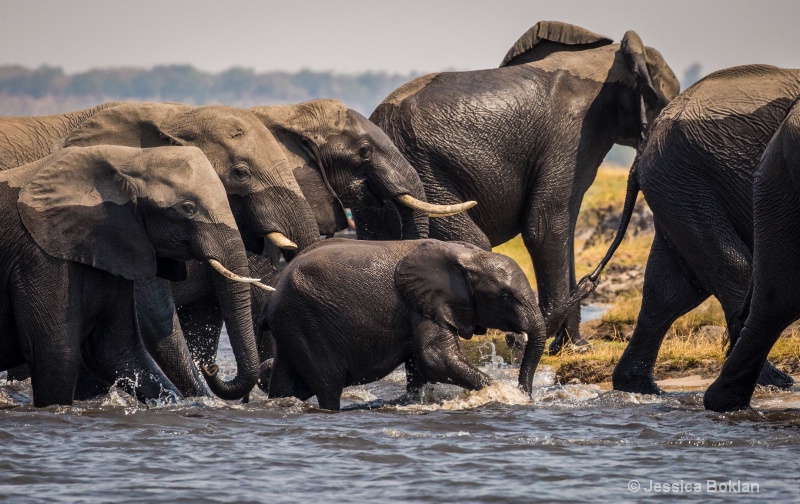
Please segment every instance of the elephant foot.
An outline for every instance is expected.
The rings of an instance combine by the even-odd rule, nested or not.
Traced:
[[[788,374],[776,368],[770,361],[766,361],[762,367],[758,379],[757,384],[763,386],[774,386],[783,389],[791,388],[794,384],[794,379]]]
[[[717,412],[730,412],[744,410],[750,408],[750,395],[742,394],[742,387],[721,383],[718,378],[706,391],[703,399],[704,409]]]
[[[612,378],[613,390],[632,393],[658,395],[664,393],[657,385],[654,379],[652,372],[646,373],[634,373],[620,369],[619,363],[614,371]]]

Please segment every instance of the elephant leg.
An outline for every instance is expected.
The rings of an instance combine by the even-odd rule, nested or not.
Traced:
[[[268,395],[270,398],[293,397],[303,401],[307,400],[316,394],[307,383],[296,373],[287,360],[281,357],[280,352],[277,352],[272,365],[272,370],[269,381],[269,386]]]
[[[324,388],[317,393],[318,406],[322,409],[336,411],[340,410],[341,397],[344,387],[340,385],[331,384],[327,384]]]
[[[274,358],[270,358],[266,360],[261,362],[259,369],[259,378],[257,382],[257,386],[264,392],[269,393],[269,387],[272,373],[274,365]]]
[[[746,322],[739,339],[726,360],[718,377],[706,391],[704,397],[704,405],[706,409],[720,412],[740,410],[748,408],[759,377],[772,347],[780,336],[782,330],[800,315],[800,311],[795,307],[790,310],[757,306],[751,313]]]
[[[180,325],[171,287],[167,280],[155,278],[135,282],[136,313],[138,326],[144,344],[159,366],[184,397],[211,396],[193,361]]]
[[[455,338],[459,337],[448,329],[438,325],[431,320],[419,316],[415,314],[412,321],[414,328],[414,344],[415,350],[414,361],[418,364],[420,372],[428,381],[453,384],[471,390],[478,390],[490,384],[490,380],[488,376],[470,363],[469,363],[461,351]]]
[[[162,400],[173,401],[182,397],[179,391],[170,381],[147,351],[136,329],[133,289],[120,288],[116,291],[114,302],[108,304],[91,334],[84,349],[84,359],[89,369],[98,375],[101,379],[116,383],[124,390],[143,402],[150,400]]]
[[[557,335],[550,347],[550,354],[558,353],[564,344],[571,342],[579,345],[586,344],[578,332],[580,306],[575,307],[578,311],[577,317],[573,314],[571,318],[571,325],[565,333],[560,331],[571,312],[567,307],[570,291],[570,264],[571,258],[570,245],[569,212],[565,204],[546,205],[547,201],[540,201],[533,205],[522,232],[523,241],[531,257],[536,275],[540,309],[544,318],[548,336]]]
[[[787,389],[792,387],[795,382],[791,375],[778,369],[773,363],[766,359],[757,379],[757,384],[763,386],[773,386],[778,388]]]
[[[786,225],[797,221],[797,207],[794,199],[789,200],[789,207],[782,206],[780,200],[761,201],[757,199],[754,205],[755,223],[755,245],[748,314],[740,335],[727,358],[717,379],[707,390],[704,399],[705,408],[716,411],[729,411],[747,408],[770,351],[784,329],[800,316],[800,300],[796,294],[797,280],[800,276],[800,237],[793,226]],[[785,184],[774,190],[785,191]]]
[[[177,311],[180,322],[190,353],[200,365],[212,364],[215,360],[224,319],[217,297],[216,293],[210,293],[190,303],[178,307]]]
[[[413,358],[409,358],[405,360],[406,380],[406,390],[407,394],[414,396],[419,394],[422,388],[427,382]]]
[[[81,345],[83,320],[80,303],[70,303],[67,299],[81,299],[80,287],[77,282],[70,285],[70,292],[44,299],[29,289],[19,289],[19,294],[14,299],[14,317],[17,322],[17,331],[23,352],[30,367],[34,406],[43,407],[55,404],[72,405],[81,357]]]
[[[261,330],[256,333],[259,357],[259,361],[262,363],[273,358],[275,354],[275,342],[270,330]]]
[[[667,331],[675,320],[698,305],[709,296],[709,292],[697,289],[697,280],[689,277],[689,273],[679,263],[673,255],[673,251],[656,225],[656,235],[647,262],[644,279],[642,305],[633,334],[622,356],[614,369],[612,380],[614,389],[629,392],[651,394],[657,394],[661,392],[656,384],[653,371],[659,350]]]
[[[31,383],[35,407],[43,407],[55,404],[72,405],[81,359],[79,347],[80,333],[77,328],[68,328],[66,335],[55,332],[46,333],[38,332],[38,341],[33,344],[33,350],[31,366]]]
[[[579,302],[567,308],[564,314],[564,322],[557,331],[548,351],[551,354],[556,354],[563,348],[565,344],[570,344],[574,347],[588,349],[591,344],[580,335],[581,312],[581,306]],[[574,244],[572,240],[575,234],[571,231],[569,248],[570,256],[570,292],[575,289],[576,285],[575,271]]]
[[[275,344],[271,333],[262,318],[265,314],[272,294],[256,287],[251,287],[251,310],[254,330],[258,347],[259,361],[263,362],[274,357],[275,351]],[[279,277],[279,273],[270,260],[263,256],[248,253],[248,259],[251,275],[257,278],[261,278],[263,283],[274,285]]]
[[[131,327],[129,331],[116,331],[98,330],[92,336],[93,346],[99,346],[98,353],[107,357],[98,359],[87,365],[94,372],[104,380],[113,380],[121,389],[135,397],[141,402],[146,403],[151,400],[173,402],[182,397],[179,391],[164,374],[146,350],[141,342],[136,342],[135,330]],[[122,345],[119,338],[126,340]]]
[[[113,383],[108,381],[104,380],[90,369],[85,363],[83,359],[81,359],[77,381],[74,396],[75,399],[80,401],[93,399],[108,393]]]
[[[339,410],[341,397],[346,381],[346,372],[337,365],[337,358],[329,355],[313,356],[306,354],[295,360],[295,364],[301,367],[302,373],[298,372],[287,360],[281,357],[280,349],[278,349],[274,361],[272,374],[270,379],[269,398],[291,396],[304,401],[316,394],[320,409]]]
[[[766,360],[763,365],[757,380],[757,385],[766,386],[772,386],[785,389],[793,386],[795,382],[791,375],[778,369],[775,365],[768,360]],[[748,290],[748,295],[738,312],[728,319],[728,328],[729,340],[728,357],[741,333],[747,315],[750,307],[752,290]]]
[[[740,239],[733,229],[728,229],[724,222],[715,226],[716,231],[713,235],[701,240],[703,244],[703,251],[707,253],[692,265],[703,285],[709,285],[712,292],[719,301],[725,313],[729,338],[728,353],[735,346],[742,329],[743,320],[749,307],[749,300],[747,296],[751,275],[752,255],[748,246]],[[794,381],[790,375],[776,368],[770,361],[766,360],[759,375],[758,385],[786,388],[793,386]],[[715,264],[712,272],[702,266],[705,264]]]

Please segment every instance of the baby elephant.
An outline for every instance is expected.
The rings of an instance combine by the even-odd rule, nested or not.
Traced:
[[[316,394],[321,409],[339,410],[342,390],[347,386],[372,382],[386,376],[403,362],[410,373],[409,383],[436,382],[450,383],[474,390],[487,386],[489,378],[466,360],[460,350],[458,336],[468,339],[491,328],[530,334],[519,382],[528,390],[545,343],[546,333],[535,295],[522,271],[512,259],[463,243],[437,241],[432,239],[376,242],[333,239],[314,245],[289,264],[280,279],[262,321],[275,338],[276,352],[272,365],[263,366],[262,383],[272,398],[293,396],[304,401]]]

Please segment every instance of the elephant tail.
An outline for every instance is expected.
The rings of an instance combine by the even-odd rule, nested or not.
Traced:
[[[628,177],[625,201],[618,229],[615,237],[606,254],[597,267],[593,272],[585,276],[579,281],[577,286],[571,295],[568,306],[571,306],[585,298],[595,290],[599,283],[601,274],[606,266],[621,243],[623,239],[633,213],[640,188],[637,175],[638,155],[633,164]]]

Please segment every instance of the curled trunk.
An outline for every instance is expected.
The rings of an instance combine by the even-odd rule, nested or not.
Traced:
[[[258,378],[259,362],[255,337],[252,322],[250,284],[242,282],[238,279],[230,279],[215,272],[213,279],[236,362],[237,374],[232,380],[224,381],[218,376],[216,366],[207,366],[202,369],[212,393],[223,399],[229,400],[240,399],[249,393],[255,385]],[[218,255],[232,273],[239,277],[249,277],[249,269],[246,254],[238,236],[232,236],[225,247],[226,253]]]

